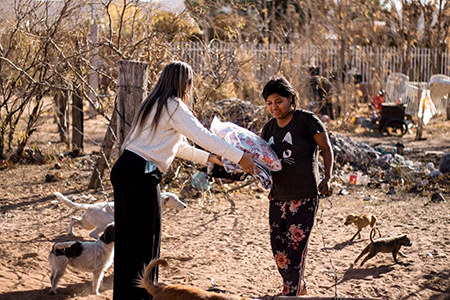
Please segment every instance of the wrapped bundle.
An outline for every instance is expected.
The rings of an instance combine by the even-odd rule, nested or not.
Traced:
[[[211,131],[234,146],[246,152],[254,154],[253,161],[260,171],[260,173],[253,175],[260,181],[264,188],[269,189],[272,187],[272,179],[269,171],[279,171],[282,167],[281,162],[275,153],[267,142],[259,136],[248,130],[230,122],[222,122],[216,117],[214,117],[211,126]],[[225,170],[230,173],[243,172],[241,166],[230,161],[224,158],[222,158]]]
[[[267,142],[259,136],[244,128],[230,122],[222,122],[216,117],[214,117],[211,126],[211,131],[234,146],[246,152],[254,154],[254,161],[267,170],[272,171],[280,171],[282,167],[281,161],[280,161],[275,153]]]

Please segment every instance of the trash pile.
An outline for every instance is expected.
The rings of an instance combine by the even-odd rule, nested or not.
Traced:
[[[433,163],[407,159],[408,154],[411,149],[407,149],[400,145],[384,145],[380,144],[373,146],[360,142],[355,141],[345,136],[333,133],[330,137],[335,156],[334,181],[343,186],[348,184],[383,189],[386,193],[393,194],[401,190],[416,193],[423,193],[450,192],[450,154],[443,155],[442,160],[446,157],[446,167],[438,166]],[[198,116],[206,127],[210,127],[214,116],[248,129],[257,134],[262,127],[270,118],[264,106],[255,105],[250,102],[237,99],[227,99],[213,103],[207,103],[202,109]],[[187,162],[182,162],[182,166],[176,163],[172,165],[172,170],[166,174],[166,184],[178,182],[178,185],[188,189],[194,194],[201,190],[210,190],[213,186],[210,178],[197,172],[207,173],[207,169],[198,170],[195,166]],[[243,181],[247,176],[238,176],[229,180]]]
[[[367,172],[368,167],[374,162],[372,161],[379,159],[380,153],[373,148],[368,145],[364,143],[354,141],[349,138],[342,135],[336,134],[334,133],[330,135],[330,140],[332,144],[335,158],[335,162],[336,166],[342,166],[346,164],[349,164],[358,170],[362,170],[363,172]]]
[[[394,194],[399,190],[405,190],[411,192],[421,193],[446,192],[450,191],[450,152],[443,155],[438,166],[431,162],[412,161],[399,154],[406,150],[400,145],[398,151],[396,147],[379,145],[372,147],[364,143],[354,141],[347,137],[337,134],[332,134],[330,138],[333,148],[335,156],[335,166],[336,180],[343,184],[351,184],[383,189],[388,194]]]

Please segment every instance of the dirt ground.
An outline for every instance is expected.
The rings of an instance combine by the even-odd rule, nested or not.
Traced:
[[[308,297],[319,299],[338,297],[354,299],[450,299],[450,230],[449,189],[441,192],[448,202],[430,203],[430,193],[400,191],[389,196],[384,189],[359,186],[345,186],[348,195],[335,194],[322,200],[310,243],[307,259],[306,278],[308,285]],[[56,297],[49,295],[50,271],[47,262],[47,255],[54,242],[74,238],[66,235],[71,215],[81,215],[80,211],[74,212],[56,201],[53,192],[58,191],[64,194],[84,195],[91,194],[99,201],[112,200],[112,191],[107,172],[103,187],[98,191],[86,189],[93,169],[88,155],[75,158],[66,157],[60,162],[62,169],[54,169],[58,153],[66,151],[65,145],[59,143],[54,124],[50,123],[34,135],[37,146],[55,157],[44,164],[18,164],[0,171],[0,299],[54,300],[61,299],[112,299],[113,277],[112,267],[106,274],[101,296],[92,295],[91,287],[92,274],[69,270],[61,280]],[[213,279],[218,288],[249,297],[279,294],[282,284],[271,253],[269,239],[267,192],[254,184],[230,193],[227,198],[224,193],[203,193],[200,198],[186,199],[188,207],[184,211],[164,210],[161,257],[168,259],[170,268],[160,270],[160,282],[188,284],[205,289],[210,288]],[[383,237],[408,233],[413,246],[401,248],[408,257],[400,258],[401,264],[395,264],[390,254],[379,254],[362,267],[350,265],[368,243],[369,231],[366,227],[362,232],[362,238],[349,243],[350,238],[356,231],[355,226],[344,226],[343,219],[350,213],[362,214],[367,212],[375,214]],[[450,152],[450,121],[432,120],[423,133],[427,140],[414,141],[414,135],[408,134],[401,139],[373,134],[343,133],[354,139],[369,144],[402,142],[413,150],[409,154],[413,160],[436,162],[439,155],[429,151]],[[85,154],[90,154],[98,150],[104,134],[104,124],[97,120],[86,120]],[[89,231],[77,229],[78,238],[89,240]],[[54,175],[60,171],[55,182],[44,182],[47,174]],[[369,201],[364,201],[365,196],[372,196]]]

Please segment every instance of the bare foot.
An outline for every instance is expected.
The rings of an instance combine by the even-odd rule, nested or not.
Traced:
[[[306,287],[302,289],[299,295],[302,296],[307,294],[307,288]]]

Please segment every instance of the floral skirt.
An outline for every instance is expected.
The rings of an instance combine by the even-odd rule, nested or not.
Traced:
[[[271,246],[278,269],[283,279],[284,286],[282,294],[288,296],[297,296],[301,294],[306,287],[304,276],[306,258],[309,239],[313,226],[319,202],[318,196],[308,199],[285,201],[280,201],[273,198],[270,202],[269,218],[270,226]]]

